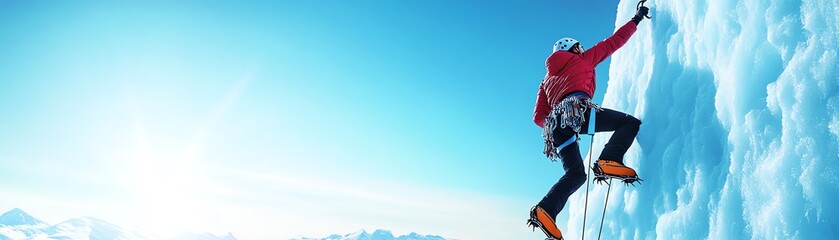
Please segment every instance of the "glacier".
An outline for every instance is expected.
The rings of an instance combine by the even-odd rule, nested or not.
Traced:
[[[645,182],[637,187],[613,186],[603,226],[602,239],[806,239],[839,238],[839,208],[831,202],[839,197],[839,56],[839,2],[828,0],[771,0],[716,1],[699,0],[695,1],[649,1],[653,19],[643,21],[630,41],[613,55],[603,106],[627,112],[644,121],[636,141],[627,154],[626,164],[636,168]],[[607,188],[595,185],[589,193],[588,214],[583,232],[585,187],[569,199],[569,221],[558,223],[568,239],[593,238],[597,236]],[[615,26],[619,26],[633,15],[636,1],[622,0],[619,4]],[[594,152],[599,152],[610,135],[606,133],[595,136]]]

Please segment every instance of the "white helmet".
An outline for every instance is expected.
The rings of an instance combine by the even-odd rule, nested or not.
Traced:
[[[565,51],[567,51],[576,44],[580,42],[572,38],[562,38],[555,42],[554,46],[553,47],[553,52],[555,52],[560,50]]]

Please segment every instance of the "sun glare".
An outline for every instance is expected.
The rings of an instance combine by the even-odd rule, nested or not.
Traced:
[[[127,216],[134,226],[150,230],[156,233],[163,234],[173,233],[179,229],[185,229],[190,216],[195,213],[195,199],[196,177],[193,164],[186,151],[177,152],[178,147],[168,146],[171,141],[179,137],[168,135],[159,135],[152,130],[154,126],[148,126],[143,114],[137,106],[138,99],[129,89],[128,94],[128,109],[131,115],[131,124],[134,142],[126,153],[127,167],[124,178],[129,192],[133,199],[128,205],[129,211]]]
[[[155,153],[151,151],[143,151],[131,160],[133,168],[130,176],[133,192],[136,197],[135,202],[136,211],[135,215],[138,226],[147,227],[162,232],[169,232],[187,227],[189,217],[195,214],[194,203],[196,199],[193,189],[196,189],[195,177],[187,160],[179,157],[178,154]]]
[[[203,157],[205,143],[226,113],[249,83],[256,71],[250,70],[230,88],[225,96],[221,96],[213,111],[204,118],[189,127],[194,131],[191,136],[174,136],[152,131],[155,126],[149,126],[137,103],[143,99],[134,95],[131,88],[127,86],[126,93],[135,143],[126,155],[128,169],[125,178],[134,197],[132,219],[138,227],[149,229],[162,234],[176,234],[185,230],[200,228],[204,225],[201,214],[208,209],[213,209],[209,206],[211,200],[202,195],[202,191],[213,188],[201,176],[201,163],[207,161]]]

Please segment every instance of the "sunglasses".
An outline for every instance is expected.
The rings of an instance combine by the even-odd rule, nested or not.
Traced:
[[[585,49],[582,44],[578,43],[577,43],[568,50],[571,51],[575,49],[576,49],[580,52],[584,51]]]

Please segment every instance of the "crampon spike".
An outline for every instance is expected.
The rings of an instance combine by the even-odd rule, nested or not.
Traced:
[[[591,169],[594,174],[593,182],[600,184],[605,183],[610,186],[610,182],[606,180],[616,179],[622,182],[626,185],[630,185],[635,186],[634,183],[639,183],[640,185],[643,180],[635,176],[617,176],[604,174],[600,168],[598,164],[592,164]]]
[[[533,230],[534,232],[537,227],[541,228],[541,224],[535,219],[533,218],[531,218],[527,220],[526,223],[527,226],[532,228],[532,232]]]

